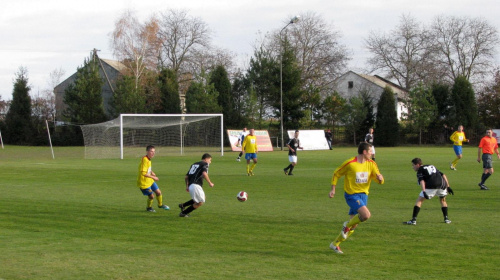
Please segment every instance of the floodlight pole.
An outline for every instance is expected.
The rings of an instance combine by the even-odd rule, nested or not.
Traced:
[[[283,121],[283,87],[282,66],[283,68],[282,61],[282,32],[291,24],[298,22],[300,18],[300,16],[296,15],[298,16],[293,17],[287,25],[282,28],[279,34],[280,42],[280,124],[281,144],[281,150],[285,149],[284,148],[284,142]]]

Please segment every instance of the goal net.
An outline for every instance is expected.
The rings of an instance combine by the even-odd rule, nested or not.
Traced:
[[[143,156],[147,145],[153,145],[156,149],[156,156],[173,155],[171,154],[182,155],[189,152],[220,152],[223,156],[223,114],[121,114],[118,118],[102,123],[81,126],[84,138],[85,154],[86,159],[138,157]]]

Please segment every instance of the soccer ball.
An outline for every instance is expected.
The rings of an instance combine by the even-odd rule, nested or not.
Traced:
[[[248,198],[248,194],[244,191],[240,191],[237,195],[237,197],[238,201],[243,202],[245,202]]]

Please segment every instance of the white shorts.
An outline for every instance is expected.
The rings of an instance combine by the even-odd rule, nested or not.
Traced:
[[[289,162],[293,163],[297,163],[297,156],[291,155],[289,155]]]
[[[372,144],[371,150],[372,148],[372,154],[375,155],[375,148]]]
[[[429,197],[429,199],[430,199],[435,196],[444,197],[448,194],[446,189],[426,189],[426,193]],[[423,192],[420,192],[419,196],[422,197],[424,197]]]
[[[203,188],[199,185],[195,184],[191,184],[189,187],[189,192],[191,196],[191,197],[196,203],[205,202],[205,194]]]

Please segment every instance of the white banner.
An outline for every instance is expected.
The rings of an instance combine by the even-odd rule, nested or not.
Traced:
[[[329,147],[325,137],[325,132],[322,130],[299,130],[299,138],[301,146],[306,150],[329,150]],[[290,139],[294,137],[295,130],[288,130],[287,132]]]
[[[496,138],[498,143],[500,143],[500,129],[492,129],[493,134],[492,137]]]

